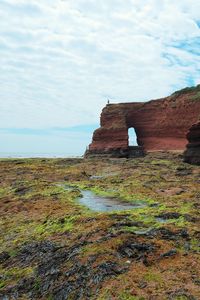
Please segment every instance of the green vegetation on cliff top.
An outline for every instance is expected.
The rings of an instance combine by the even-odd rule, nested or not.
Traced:
[[[198,97],[198,100],[199,100],[200,84],[196,85],[198,86],[187,87],[180,90],[176,91],[171,95],[174,96],[178,96],[189,93],[197,93],[198,96],[197,98],[193,99],[192,97],[192,100],[197,100]]]

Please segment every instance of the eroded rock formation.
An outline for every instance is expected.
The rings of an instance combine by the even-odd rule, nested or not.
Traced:
[[[85,156],[87,156],[107,154],[111,156],[116,156],[127,157],[129,154],[128,133],[128,129],[132,127],[135,129],[138,145],[146,151],[171,150],[184,150],[187,143],[186,135],[190,127],[198,120],[200,113],[200,84],[196,87],[188,88],[176,92],[168,97],[156,100],[152,100],[148,102],[136,102],[130,103],[108,104],[103,110],[101,114],[100,128],[96,130],[93,135],[93,139]]]
[[[199,121],[191,127],[187,135],[187,138],[189,142],[187,145],[187,149],[186,150],[184,153],[184,158],[185,162],[189,162],[188,163],[200,165],[200,121]]]

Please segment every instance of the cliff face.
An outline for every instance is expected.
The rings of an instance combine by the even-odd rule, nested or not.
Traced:
[[[200,85],[194,88],[189,88],[176,92],[168,97],[143,103],[139,102],[114,104],[108,104],[103,110],[101,114],[101,127],[94,132],[92,143],[90,144],[88,154],[99,154],[119,152],[123,155],[123,154],[127,153],[129,147],[128,142],[128,129],[132,127],[136,130],[138,145],[142,147],[145,151],[168,150],[184,150],[187,143],[186,135],[190,127],[198,120],[200,113]]]
[[[187,138],[189,142],[187,145],[187,149],[186,150],[184,153],[184,158],[185,162],[189,162],[188,163],[200,165],[200,121],[199,121],[191,127],[187,135]]]

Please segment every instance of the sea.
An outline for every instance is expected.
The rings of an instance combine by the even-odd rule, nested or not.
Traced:
[[[82,156],[78,155],[71,154],[65,153],[22,153],[12,152],[8,153],[0,152],[0,158],[82,158]]]

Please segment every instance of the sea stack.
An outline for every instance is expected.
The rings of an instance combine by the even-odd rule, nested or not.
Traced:
[[[189,163],[192,164],[200,165],[200,121],[199,121],[191,127],[187,135],[187,138],[189,142],[187,145],[187,148],[185,152],[184,153],[184,161]]]

